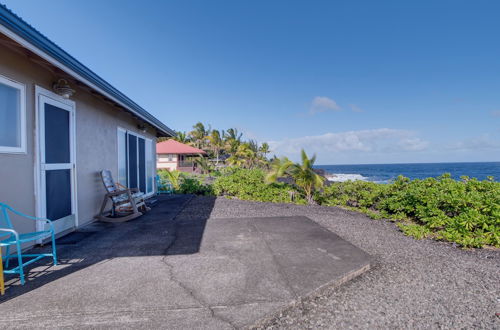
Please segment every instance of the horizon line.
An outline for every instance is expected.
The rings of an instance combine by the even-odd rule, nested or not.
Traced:
[[[423,164],[467,164],[488,163],[499,163],[500,165],[500,160],[496,161],[470,161],[466,162],[462,161],[456,162],[420,162],[398,163],[370,163],[344,164],[316,164],[313,166],[339,166],[360,165],[402,165]]]

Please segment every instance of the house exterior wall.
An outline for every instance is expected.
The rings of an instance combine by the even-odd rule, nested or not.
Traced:
[[[177,170],[178,166],[178,155],[176,154],[157,154],[157,168],[160,169],[166,169],[170,171],[175,170]]]
[[[156,132],[154,128],[149,127],[146,133],[140,132],[137,128],[138,122],[128,114],[120,111],[83,89],[73,86],[76,91],[75,95],[71,98],[76,104],[75,114],[76,118],[76,167],[78,216],[79,226],[91,222],[98,211],[104,195],[104,189],[98,173],[103,169],[110,169],[116,179],[118,175],[117,136],[117,128],[120,127],[137,133],[156,142]],[[0,153],[0,201],[5,203],[22,212],[31,215],[36,215],[35,176],[36,135],[37,127],[35,118],[35,85],[50,90],[53,82],[60,78],[48,69],[30,60],[25,56],[0,45],[0,75],[26,85],[26,119],[27,151],[23,154],[14,154]],[[20,221],[13,217],[15,229],[21,232],[35,231],[35,223],[29,220]],[[155,156],[155,148],[152,148],[153,160]]]

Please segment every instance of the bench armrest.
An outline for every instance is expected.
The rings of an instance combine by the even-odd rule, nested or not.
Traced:
[[[20,239],[19,238],[19,234],[15,230],[7,228],[0,228],[0,232],[6,232],[10,233],[16,237],[16,240]]]

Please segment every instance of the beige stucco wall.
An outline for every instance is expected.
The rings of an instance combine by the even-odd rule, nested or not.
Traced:
[[[174,154],[158,154],[156,155],[157,159],[157,169],[166,169],[170,171],[175,170],[177,170],[177,165],[178,165],[177,161],[178,155]],[[167,160],[169,159],[168,157],[170,156],[172,160]]]
[[[82,89],[71,86],[76,89],[76,93],[72,100],[76,102],[76,159],[78,215],[80,226],[92,221],[98,210],[104,194],[104,190],[98,172],[103,169],[111,169],[116,179],[118,166],[117,151],[117,128],[121,127],[140,134],[155,141],[156,131],[150,127],[146,133],[139,132],[137,128],[138,122],[128,114],[120,111]],[[35,119],[35,84],[49,90],[53,82],[60,78],[49,70],[31,61],[26,57],[0,45],[0,74],[21,83],[26,85],[27,145],[27,152],[23,154],[10,154],[0,153],[0,201],[6,203],[23,212],[35,216],[36,205],[35,194],[35,134],[36,130]],[[21,232],[34,231],[35,227],[33,222],[26,221],[20,222],[15,219],[15,228]],[[153,147],[153,159],[157,158]]]
[[[170,171],[178,169],[177,168],[177,162],[157,162],[157,168],[160,169],[166,169]]]
[[[155,140],[155,131],[151,130],[145,133],[141,132],[137,129],[137,122],[129,115],[112,108],[95,97],[87,93],[80,93],[73,98],[76,102],[76,138],[77,160],[76,158],[78,193],[78,211],[80,224],[91,221],[98,211],[105,192],[99,173],[103,168],[112,170],[114,178],[118,178],[117,135],[117,129],[120,127],[135,132],[147,138]]]

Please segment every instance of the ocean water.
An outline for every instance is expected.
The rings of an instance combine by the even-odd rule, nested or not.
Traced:
[[[370,181],[380,183],[387,183],[397,178],[398,175],[403,175],[412,179],[423,179],[429,177],[436,177],[449,172],[453,178],[458,179],[462,176],[467,176],[481,180],[485,179],[489,176],[493,176],[496,181],[500,181],[500,162],[476,162],[474,163],[425,163],[403,164],[343,165],[317,165],[316,168],[324,169],[327,173],[328,180],[333,181],[342,182],[350,180],[359,180]]]

